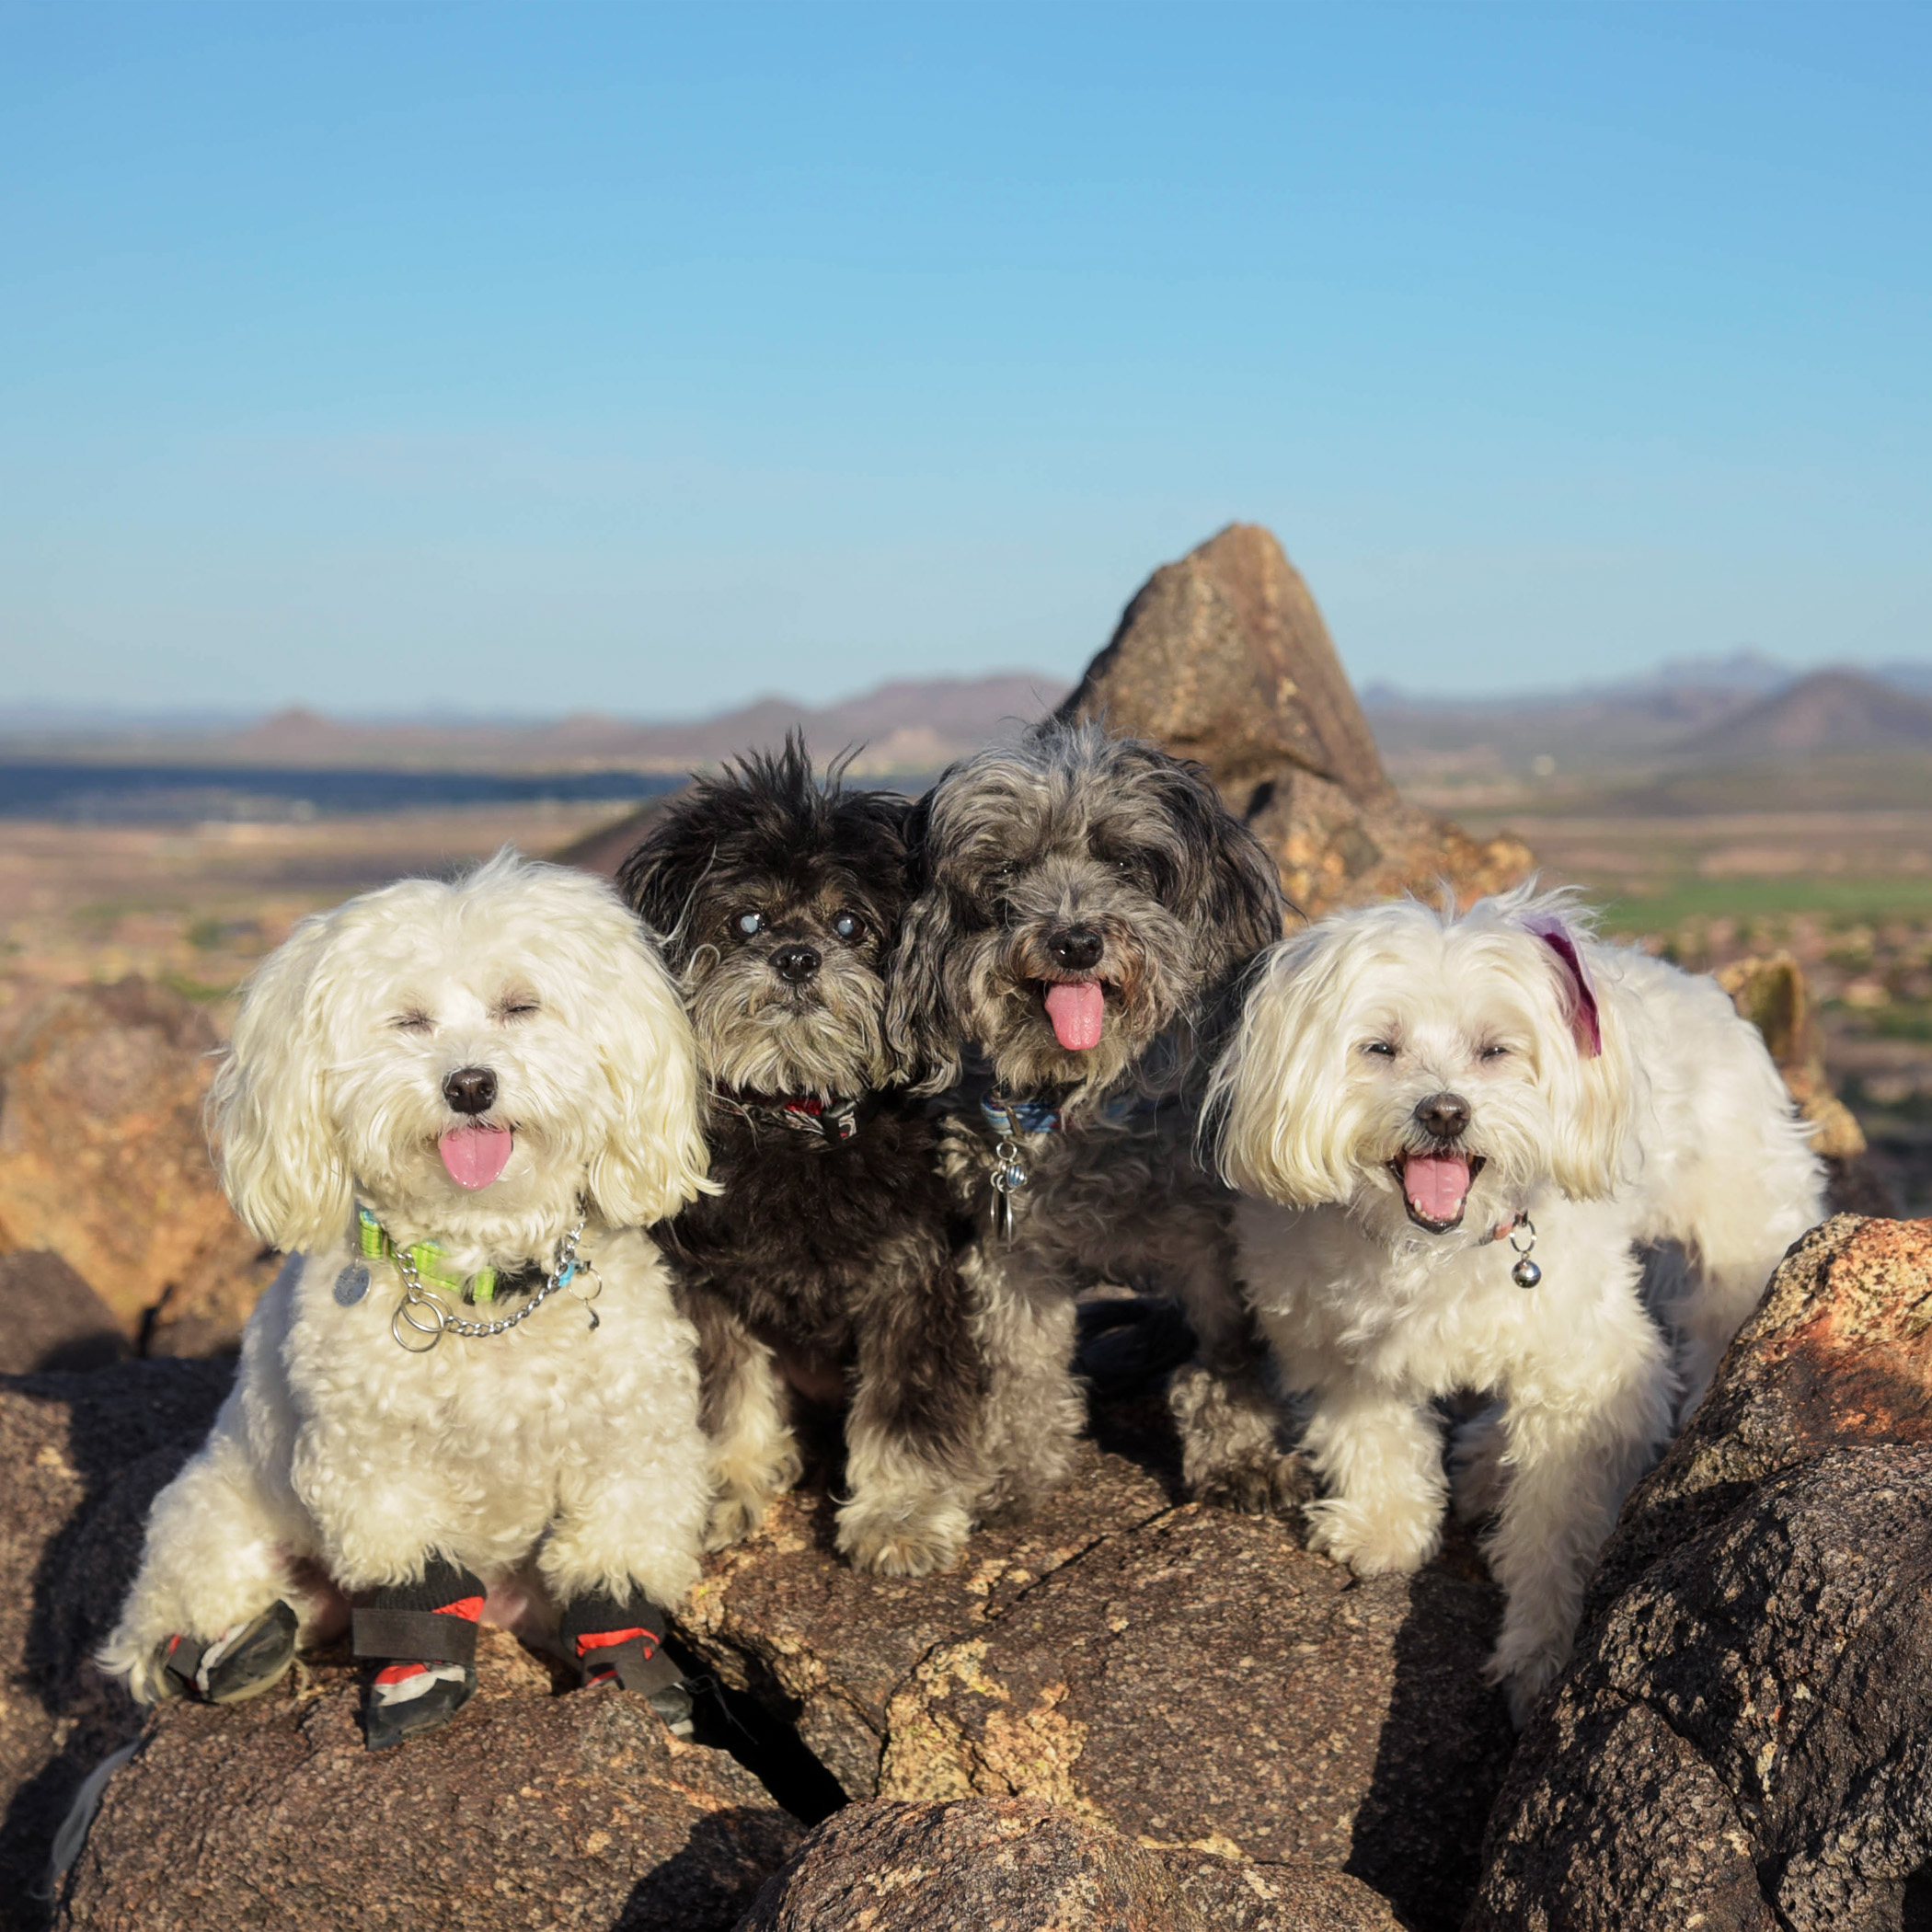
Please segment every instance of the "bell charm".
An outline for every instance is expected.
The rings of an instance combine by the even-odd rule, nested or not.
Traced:
[[[1542,1270],[1533,1259],[1524,1254],[1516,1261],[1512,1270],[1512,1279],[1520,1289],[1528,1290],[1535,1288],[1542,1278]]]

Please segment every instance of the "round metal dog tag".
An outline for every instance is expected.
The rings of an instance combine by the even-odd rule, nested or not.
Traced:
[[[346,1307],[354,1305],[363,1299],[369,1289],[371,1278],[369,1269],[360,1262],[351,1262],[341,1270],[334,1283],[333,1297],[338,1305]]]
[[[1517,1260],[1512,1270],[1512,1277],[1516,1285],[1524,1290],[1531,1290],[1537,1286],[1542,1277],[1542,1271],[1535,1261],[1525,1256]]]

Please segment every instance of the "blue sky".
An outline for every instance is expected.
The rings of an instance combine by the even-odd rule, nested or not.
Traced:
[[[0,700],[257,707],[297,699],[339,712],[700,712],[773,689],[821,700],[893,676],[1080,668],[1145,572],[1236,517],[1268,523],[1308,577],[1354,676],[1464,695],[1602,677],[1748,643],[1802,662],[1932,656],[1932,7],[1864,0],[1822,5],[697,6],[0,4]]]

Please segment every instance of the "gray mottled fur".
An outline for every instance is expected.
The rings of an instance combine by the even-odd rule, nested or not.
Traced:
[[[1001,1470],[986,1505],[1030,1502],[1065,1478],[1085,1417],[1084,1394],[1072,1374],[1075,1295],[1103,1279],[1174,1293],[1200,1339],[1198,1360],[1176,1374],[1171,1393],[1190,1490],[1253,1509],[1289,1507],[1305,1491],[1299,1466],[1278,1446],[1280,1412],[1235,1274],[1231,1194],[1193,1158],[1193,1057],[1239,967],[1279,936],[1282,909],[1275,867],[1195,767],[1094,727],[1051,724],[953,767],[923,805],[913,832],[923,877],[894,964],[888,1039],[925,1067],[927,1091],[954,1087],[969,1052],[984,1057],[996,1087],[1011,1098],[1048,1096],[1060,1104],[1064,1130],[1024,1137],[1029,1182],[1017,1195],[1011,1239],[994,1226],[994,1143],[970,1097],[950,1118],[941,1144],[946,1173],[979,1232],[961,1265],[976,1288],[992,1383],[985,1422],[989,1462]],[[1052,937],[1074,923],[1100,934],[1104,949],[1087,976],[1107,983],[1107,1018],[1100,1045],[1081,1052],[1061,1047],[1044,1013],[1041,983],[1074,976],[1053,967]]]

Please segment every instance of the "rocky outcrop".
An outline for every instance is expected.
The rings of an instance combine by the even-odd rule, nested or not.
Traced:
[[[1471,1890],[1483,1820],[1513,1742],[1501,1700],[1481,1679],[1500,1601],[1466,1544],[1416,1578],[1363,1581],[1305,1549],[1291,1527],[1174,1501],[1173,1469],[1152,1413],[1125,1404],[1101,1411],[1101,1443],[1035,1524],[978,1532],[958,1573],[914,1581],[857,1577],[833,1555],[826,1499],[811,1490],[787,1500],[757,1538],[714,1559],[682,1627],[714,1669],[786,1712],[851,1795],[919,1801],[1020,1798],[1052,1801],[1151,1846],[1269,1866],[1304,1862],[1359,1877],[1420,1927],[1455,1926]]]
[[[468,1932],[544,1926],[593,1932],[726,1932],[802,1830],[750,1775],[721,1752],[673,1739],[645,1704],[619,1691],[556,1694],[549,1673],[503,1633],[490,1631],[478,1648],[479,1696],[443,1731],[375,1755],[362,1747],[356,1673],[345,1661],[304,1667],[279,1690],[238,1707],[171,1707],[151,1719],[138,1754],[113,1774],[62,1896],[56,1926],[73,1932],[241,1932],[269,1924],[298,1932],[351,1932],[351,1928],[462,1926]]]
[[[132,975],[114,984],[57,992],[13,1035],[0,1065],[0,1250],[52,1250],[99,1294],[130,1340],[145,1332],[154,1352],[203,1353],[234,1342],[271,1267],[227,1206],[207,1153],[201,1116],[218,1037],[206,1013],[178,994]]]
[[[1869,1156],[1866,1138],[1855,1117],[1833,1091],[1824,1064],[1823,1039],[1815,1020],[1811,991],[1803,968],[1790,953],[1781,952],[1736,960],[1718,969],[1713,976],[1731,996],[1739,1012],[1758,1027],[1801,1115],[1813,1128],[1813,1144],[1825,1165],[1832,1210],[1889,1216],[1896,1213],[1898,1203]]]
[[[1247,822],[1277,860],[1290,902],[1311,915],[1409,889],[1429,894],[1446,880],[1463,900],[1506,888],[1528,872],[1531,854],[1513,837],[1476,841],[1452,824],[1405,805],[1383,769],[1371,732],[1311,594],[1271,533],[1258,526],[1234,523],[1177,562],[1159,569],[1129,604],[1114,635],[1059,710],[1064,717],[1103,718],[1112,730],[1147,738],[1206,765],[1229,809]]]
[[[935,1927],[1003,1927],[1056,1932],[1399,1932],[1400,1922],[1370,1889],[1345,1875],[1303,1863],[1238,1863],[1212,1854],[1151,1847],[1078,1813],[1033,1800],[1008,1799],[918,1804],[885,1802],[851,1807],[820,1827],[762,1891],[739,1932],[929,1932]]]
[[[1794,1248],[1685,1433],[1630,1500],[1593,1580],[1573,1666],[1527,1730],[1490,1827],[1471,1932],[1536,1926],[1801,1932],[1918,1926],[1932,1908],[1932,1225],[1837,1217]]]

